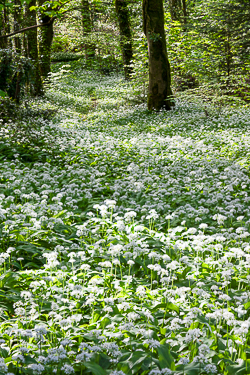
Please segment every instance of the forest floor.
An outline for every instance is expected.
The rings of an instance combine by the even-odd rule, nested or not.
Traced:
[[[20,119],[1,126],[0,151],[0,262],[1,266],[0,287],[0,374],[92,374],[96,375],[151,374],[250,374],[250,246],[249,242],[250,202],[250,109],[210,109],[208,117],[201,106],[178,102],[175,109],[169,112],[149,113],[144,104],[139,104],[132,87],[116,76],[104,77],[95,72],[78,69],[67,75],[54,75],[53,84],[42,101],[28,103]]]

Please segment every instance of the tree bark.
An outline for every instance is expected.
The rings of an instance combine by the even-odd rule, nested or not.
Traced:
[[[117,16],[118,20],[120,36],[120,45],[121,47],[123,60],[125,77],[127,80],[131,78],[132,69],[131,65],[133,57],[132,38],[132,36],[130,24],[129,13],[127,5],[127,0],[116,0],[115,3]]]
[[[82,0],[82,18],[83,36],[87,38],[89,37],[87,36],[91,33],[93,25],[92,24],[90,7],[89,2],[88,0]],[[85,43],[85,57],[87,61],[95,57],[95,46],[93,43],[89,42],[87,43]]]
[[[186,0],[169,0],[169,4],[171,19],[173,21],[178,21],[182,23],[184,31],[186,31],[187,19],[187,5]]]
[[[149,63],[149,82],[148,105],[148,109],[153,110],[154,109],[158,111],[161,109],[170,110],[174,104],[171,98],[172,94],[171,85],[171,77],[170,66],[167,54],[164,26],[164,19],[163,0],[143,0],[143,12],[144,32],[147,38],[148,43]]]
[[[38,53],[37,27],[33,29],[26,32],[27,38],[27,56],[33,60],[34,66],[34,76],[33,81],[31,87],[31,94],[34,96],[38,96],[43,94],[41,75],[40,71]],[[36,0],[32,0],[27,6],[26,11],[27,27],[36,24],[36,11],[34,10],[31,11],[30,9],[32,6],[36,6]]]
[[[11,25],[10,18],[11,12],[9,8],[10,7],[4,7],[4,14],[5,30],[6,34],[9,34],[11,29]],[[7,48],[11,49],[12,51],[13,47],[13,44],[12,39],[7,39]]]
[[[180,21],[181,19],[181,11],[182,7],[181,0],[169,0],[169,4],[171,19],[173,21]]]
[[[22,25],[22,5],[20,0],[15,0],[14,3],[14,31],[17,31],[21,29]],[[21,53],[21,40],[20,35],[14,38],[14,41],[16,53]]]
[[[39,18],[41,23],[46,25],[40,28],[39,43],[39,47],[40,67],[41,75],[46,78],[51,71],[51,49],[53,37],[53,21],[51,17],[47,15],[41,14]],[[38,3],[39,6],[43,6],[44,0],[39,0]]]
[[[187,7],[186,0],[182,0],[183,17],[183,25],[184,31],[186,31],[187,21]]]
[[[6,30],[5,17],[4,10],[0,10],[0,36],[2,36],[6,35]],[[0,49],[6,49],[7,47],[7,38],[3,37],[5,38],[0,38]]]

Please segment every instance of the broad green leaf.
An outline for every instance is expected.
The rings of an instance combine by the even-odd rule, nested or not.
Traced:
[[[91,370],[92,374],[97,375],[106,375],[106,371],[101,368],[97,363],[85,362],[84,361],[84,366],[90,370]]]
[[[165,344],[164,345],[160,345],[157,349],[159,357],[159,360],[160,366],[163,370],[163,368],[168,368],[172,370],[176,369],[175,368],[174,358],[171,356],[169,345]]]

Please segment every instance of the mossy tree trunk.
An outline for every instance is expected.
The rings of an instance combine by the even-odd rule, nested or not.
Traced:
[[[6,6],[5,8],[4,6],[4,14],[5,30],[6,34],[9,34],[11,31],[11,27],[12,25],[10,21],[11,12],[10,8]],[[12,38],[7,38],[7,48],[11,49],[12,51],[13,47],[13,43]]]
[[[2,36],[6,34],[6,30],[5,17],[5,13],[3,8],[1,11],[0,9],[0,35]],[[0,41],[0,49],[6,49],[7,47],[7,38],[1,38]]]
[[[46,78],[51,71],[51,49],[53,38],[53,21],[50,16],[42,14],[41,14],[39,18],[41,23],[47,24],[39,29],[39,53],[40,67],[41,75]],[[39,6],[43,5],[44,1],[45,0],[39,0],[38,3]]]
[[[22,5],[20,0],[14,0],[14,15],[13,13],[14,19],[14,31],[17,31],[21,29],[22,27],[22,23],[23,19],[22,14]],[[21,53],[21,37],[19,33],[14,39],[15,49],[16,53]]]
[[[43,91],[42,86],[42,82],[40,69],[39,65],[38,50],[37,29],[35,28],[26,32],[27,39],[27,56],[33,60],[34,66],[34,70],[33,81],[31,84],[31,93],[33,96],[37,96],[42,95]],[[27,18],[26,27],[31,26],[37,24],[36,15],[36,11],[34,10],[30,10],[31,7],[36,6],[36,0],[32,0],[27,6],[26,11],[26,20]]]
[[[82,22],[83,34],[84,38],[85,38],[89,39],[89,36],[92,31],[93,26],[92,22],[91,15],[90,5],[88,0],[82,0]],[[89,42],[85,42],[84,46],[85,50],[85,56],[87,61],[94,58],[95,56],[95,47],[94,43],[87,41]]]
[[[133,57],[132,38],[132,36],[130,24],[129,12],[127,4],[127,0],[116,0],[115,3],[116,8],[116,12],[118,20],[120,36],[120,44],[122,52],[123,61],[124,67],[125,79],[129,79],[131,77],[132,69],[131,65]]]
[[[171,83],[171,77],[170,66],[167,54],[164,26],[164,19],[163,0],[143,0],[143,13],[144,31],[148,41],[149,63],[149,82],[148,105],[149,111],[154,109],[158,111],[161,109],[170,110],[173,105],[173,100],[169,97],[172,96]]]

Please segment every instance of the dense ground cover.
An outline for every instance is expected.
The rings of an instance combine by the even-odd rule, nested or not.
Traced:
[[[1,267],[0,286],[1,323],[0,328],[0,374],[113,374],[250,374],[250,345],[249,338],[250,316],[250,250],[249,237],[250,211],[249,207],[250,191],[249,165],[250,159],[250,113],[248,109],[225,109],[219,112],[211,108],[209,115],[199,106],[181,103],[171,112],[148,113],[144,104],[136,104],[138,99],[129,85],[116,76],[104,77],[78,68],[47,91],[46,99],[25,107],[19,120],[1,125],[0,206]]]

